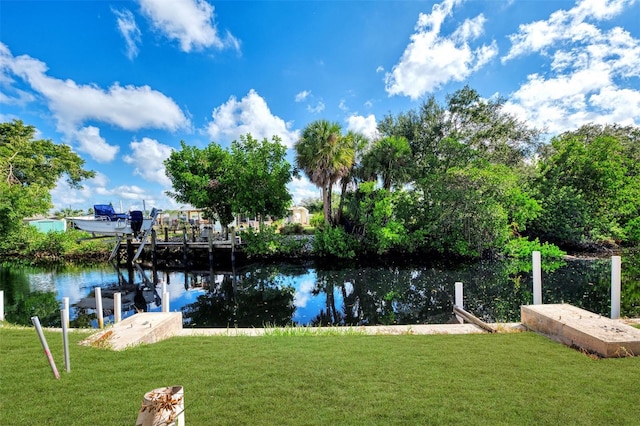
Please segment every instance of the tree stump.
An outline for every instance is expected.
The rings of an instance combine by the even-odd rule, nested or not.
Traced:
[[[146,393],[143,400],[135,426],[185,426],[184,413],[184,399],[182,386],[169,386],[171,387],[158,388]]]

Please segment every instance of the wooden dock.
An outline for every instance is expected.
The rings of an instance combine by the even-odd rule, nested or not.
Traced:
[[[113,257],[118,265],[124,267],[139,260],[144,264],[162,269],[170,269],[177,268],[189,270],[195,268],[209,267],[225,265],[244,260],[243,244],[237,240],[234,244],[231,240],[222,240],[206,241],[189,239],[164,241],[152,238],[151,241],[139,241],[131,240],[123,241],[115,247]]]
[[[620,357],[640,355],[640,330],[628,325],[568,304],[541,304],[521,306],[521,318],[523,325],[532,330],[572,347],[607,358],[612,357]]]

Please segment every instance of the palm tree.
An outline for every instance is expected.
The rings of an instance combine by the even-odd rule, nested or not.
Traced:
[[[336,123],[331,123],[326,120],[318,120],[311,123],[304,128],[301,137],[294,146],[296,153],[295,159],[297,167],[303,171],[311,182],[322,189],[322,193],[325,223],[330,225],[332,212],[331,203],[331,197],[332,187],[340,178],[348,173],[354,161],[354,150],[351,144],[344,143],[340,125]]]
[[[339,205],[336,216],[336,222],[341,224],[345,196],[346,194],[348,185],[357,180],[358,171],[362,158],[363,154],[367,149],[370,142],[368,138],[362,134],[351,131],[349,131],[343,140],[354,149],[354,161],[348,172],[340,178],[341,192],[339,201]]]
[[[376,179],[379,175],[384,189],[391,190],[392,186],[396,187],[401,186],[409,181],[409,169],[411,162],[411,149],[408,140],[403,137],[390,136],[376,141],[368,152],[364,156],[362,161],[363,163],[364,174],[369,178]]]

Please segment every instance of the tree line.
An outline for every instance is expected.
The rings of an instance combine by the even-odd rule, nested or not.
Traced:
[[[415,109],[384,117],[378,124],[378,137],[373,140],[354,132],[343,132],[339,123],[317,120],[304,127],[294,147],[294,165],[287,162],[287,149],[277,135],[259,142],[247,133],[226,148],[214,142],[201,149],[182,142],[164,163],[173,188],[166,193],[178,201],[205,210],[207,216],[227,226],[237,213],[262,218],[285,216],[292,199],[285,185],[302,172],[322,191],[322,214],[314,241],[315,254],[348,257],[371,254],[439,254],[477,258],[498,253],[514,243],[548,242],[572,250],[598,249],[604,247],[640,244],[640,128],[636,126],[589,124],[543,141],[544,132],[506,112],[504,98],[484,99],[471,87],[464,87],[439,102],[432,96]],[[46,212],[51,208],[51,191],[63,176],[75,188],[95,173],[84,169],[84,161],[67,146],[35,138],[35,128],[18,120],[0,125],[0,232],[7,237],[20,231],[23,218]]]

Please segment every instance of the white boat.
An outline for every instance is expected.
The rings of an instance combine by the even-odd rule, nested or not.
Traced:
[[[93,235],[122,237],[130,235],[136,236],[151,229],[155,223],[157,217],[161,210],[153,209],[149,218],[144,218],[142,212],[138,211],[132,211],[128,214],[116,213],[111,205],[94,205],[94,218],[71,218],[72,223],[79,229],[93,234]]]

